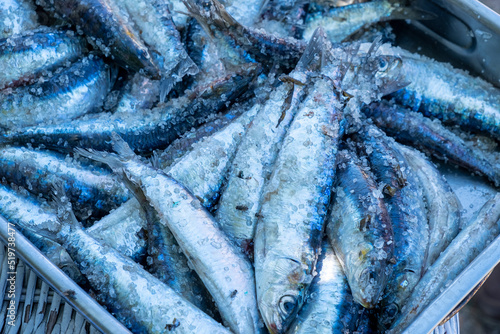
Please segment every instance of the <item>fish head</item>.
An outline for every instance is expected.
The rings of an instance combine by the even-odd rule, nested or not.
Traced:
[[[375,83],[376,83],[378,92],[383,96],[394,92],[405,87],[411,83],[405,79],[403,68],[403,61],[401,57],[396,55],[380,55],[374,58],[375,66],[374,64],[375,72]]]
[[[370,243],[365,242],[358,244],[355,250],[346,255],[351,259],[347,259],[347,263],[352,263],[351,267],[346,269],[346,271],[354,300],[366,308],[372,308],[376,306],[380,298],[386,285],[388,276],[386,273],[387,263],[385,259],[379,260],[378,257],[379,250]]]
[[[306,290],[312,280],[312,275],[305,270],[303,265],[297,260],[286,258],[278,258],[273,261],[274,265],[269,265],[264,272],[265,277],[260,281],[258,289],[258,301],[260,312],[267,327],[271,333],[285,333],[288,328],[291,324],[304,302]]]

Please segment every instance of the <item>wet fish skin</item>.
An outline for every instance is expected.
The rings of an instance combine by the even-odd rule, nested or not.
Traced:
[[[188,130],[205,122],[207,117],[209,117],[228,105],[237,97],[243,94],[259,69],[259,65],[250,64],[239,71],[218,79],[209,84],[196,88],[180,98],[169,101],[166,105],[158,106],[151,110],[146,110],[123,117],[122,113],[115,116],[104,113],[66,123],[25,128],[21,131],[13,131],[3,134],[2,142],[22,144],[30,143],[34,146],[43,146],[53,150],[65,152],[71,151],[75,147],[91,147],[95,149],[111,150],[110,139],[111,133],[115,132],[125,139],[130,146],[139,152],[149,152],[154,149],[163,148]]]
[[[480,150],[469,147],[464,140],[449,130],[438,121],[433,121],[422,115],[383,101],[363,108],[363,113],[372,119],[376,125],[401,142],[415,147],[441,160],[445,160],[467,169],[472,172],[483,174],[498,187],[500,184],[500,178],[499,167]]]
[[[34,4],[28,0],[3,0],[0,4],[0,39],[20,34],[26,31],[36,29],[38,26],[37,17]]]
[[[483,206],[477,214],[457,236],[453,240],[443,253],[437,259],[422,278],[409,299],[402,309],[399,317],[392,327],[389,333],[393,334],[402,332],[421,311],[432,301],[436,298],[444,287],[467,267],[480,252],[485,249],[489,242],[500,234],[500,195],[498,193],[487,202]]]
[[[142,71],[146,75],[156,79],[160,79],[160,71],[150,52],[126,18],[114,2],[103,0],[57,0],[53,1],[43,0],[39,0],[39,5],[49,12],[54,13],[58,16],[70,22],[86,35],[92,37],[96,45],[102,50],[105,55],[109,55],[121,66],[133,71]]]
[[[359,143],[363,143],[364,149],[373,172],[379,184],[383,186],[383,191],[386,195],[385,201],[393,225],[394,237],[394,258],[390,261],[394,263],[393,272],[379,307],[384,311],[379,315],[379,325],[381,330],[392,323],[397,312],[418,282],[424,270],[425,257],[429,239],[427,215],[423,198],[414,174],[403,156],[394,145],[393,141],[380,130],[372,125],[367,125],[362,131],[354,136]]]
[[[367,168],[362,166],[354,151],[339,151],[337,158],[337,179],[334,188],[335,197],[331,208],[326,231],[349,282],[354,300],[366,308],[373,308],[378,302],[392,273],[392,266],[389,261],[393,258],[394,248],[394,235],[391,222],[382,194],[371,173]]]
[[[375,23],[391,20],[403,19],[431,19],[436,17],[432,14],[410,7],[403,7],[398,4],[388,0],[380,0],[365,3],[355,4],[330,9],[326,15],[320,12],[308,17],[307,16],[303,39],[309,39],[312,34],[317,27],[322,26],[325,30],[329,38],[332,43],[339,43],[345,41],[352,35],[359,30]]]
[[[156,211],[163,226],[167,226],[174,236],[192,266],[198,274],[214,299],[224,321],[235,333],[253,333],[260,332],[259,318],[255,294],[255,287],[253,269],[250,263],[223,233],[218,229],[216,221],[202,206],[199,200],[178,182],[161,171],[145,165],[137,160],[131,150],[125,142],[114,136],[114,148],[121,156],[77,149],[78,153],[108,164],[123,177],[127,179],[129,185],[135,185],[137,192],[142,190],[149,203]]]
[[[328,240],[324,239],[322,243],[322,251],[318,258],[316,269],[318,273],[314,278],[309,289],[304,306],[302,307],[287,333],[306,334],[312,333],[323,334],[340,334],[348,332],[353,332],[356,328],[361,307],[353,301],[349,286],[341,265],[336,256]]]
[[[9,93],[0,95],[0,126],[7,129],[18,129],[44,123],[67,121],[83,115],[96,109],[102,104],[106,95],[112,86],[110,68],[98,57],[92,55],[83,59],[51,77],[47,81],[16,89]]]
[[[85,168],[76,163],[50,152],[17,147],[5,147],[0,150],[0,177],[9,182],[25,188],[36,196],[48,196],[52,186],[61,181],[79,216],[86,218],[93,214],[100,215],[106,214],[109,210],[119,205],[128,199],[130,195],[126,187],[107,171],[96,167]]]
[[[180,35],[172,21],[171,14],[166,1],[162,0],[115,0],[116,4],[121,8],[125,8],[138,29],[139,35],[142,40],[147,46],[155,63],[158,65],[161,75],[161,79],[162,83],[160,100],[163,102],[166,95],[175,83],[181,80],[186,75],[193,75],[197,73],[198,69],[187,53],[180,39]]]
[[[259,31],[255,31],[242,25],[232,17],[218,0],[210,0],[211,7],[210,11],[206,11],[191,0],[183,0],[188,10],[207,31],[211,35],[218,33],[222,33],[236,45],[243,49],[246,54],[256,61],[265,64],[272,63],[286,69],[292,69],[306,47],[306,43],[289,38],[282,38],[267,34]],[[270,62],[270,57],[276,59],[276,64]]]
[[[489,83],[477,77],[473,77],[466,72],[455,68],[448,64],[435,61],[423,56],[418,55],[399,48],[393,48],[393,53],[397,53],[403,58],[404,72],[411,84],[391,95],[397,102],[428,117],[438,118],[445,124],[458,124],[463,128],[477,132],[485,132],[495,139],[500,141],[500,90]]]
[[[45,224],[49,225],[56,219],[55,215],[46,204],[38,201],[34,198],[21,193],[0,184],[0,215],[10,222],[17,226],[33,224]],[[83,279],[82,275],[78,268],[64,248],[59,244],[49,239],[25,229],[21,232],[52,261],[56,265],[60,268],[74,280],[78,282]]]
[[[74,36],[70,32],[54,31],[42,31],[30,32],[0,40],[0,72],[3,74],[0,77],[0,89],[16,86],[26,83],[30,83],[43,72],[53,70],[69,61],[73,61],[82,54],[85,46],[83,40]]]
[[[420,152],[402,145],[396,144],[398,148],[406,158],[406,160],[415,173],[420,183],[427,207],[429,227],[429,243],[424,268],[429,268],[457,235],[461,224],[461,205],[457,197],[447,182],[434,165],[423,156]]]
[[[261,314],[267,327],[271,333],[284,333],[290,325],[304,302],[306,292],[313,278],[324,226],[335,173],[335,160],[338,144],[343,132],[341,106],[333,90],[332,81],[326,77],[316,79],[296,114],[285,137],[271,176],[264,189],[255,236],[255,261],[258,303]]]

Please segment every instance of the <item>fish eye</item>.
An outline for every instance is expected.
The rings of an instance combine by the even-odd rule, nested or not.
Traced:
[[[399,308],[397,304],[393,303],[389,305],[388,305],[386,310],[386,314],[391,318],[395,317],[398,313],[399,312]]]
[[[290,295],[286,295],[280,298],[279,305],[280,311],[283,315],[285,318],[293,314],[297,306],[297,301],[295,297]]]
[[[378,58],[378,62],[379,70],[381,71],[385,71],[389,67],[389,63],[388,60],[384,57],[380,57]]]

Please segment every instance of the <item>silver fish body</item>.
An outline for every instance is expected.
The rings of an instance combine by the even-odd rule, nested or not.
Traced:
[[[21,144],[29,142],[35,145],[42,145],[53,150],[66,152],[75,147],[90,147],[107,150],[111,150],[110,139],[112,133],[118,133],[131,147],[140,152],[149,152],[154,149],[163,148],[180,136],[193,128],[202,124],[221,109],[226,107],[237,97],[243,94],[259,69],[258,65],[250,64],[243,67],[237,72],[233,72],[206,85],[200,86],[180,97],[152,109],[125,115],[121,113],[116,115],[105,113],[93,115],[66,123],[32,127],[3,134],[2,142],[17,143]]]
[[[343,126],[340,103],[334,92],[331,79],[324,77],[315,80],[303,102],[299,107],[286,135],[274,166],[274,170],[264,188],[255,237],[255,261],[258,303],[263,319],[271,333],[284,333],[303,304],[306,292],[313,278],[335,174],[335,162],[338,144],[343,132]]]
[[[53,76],[45,82],[17,88],[13,92],[0,95],[0,112],[1,116],[0,125],[8,129],[17,129],[44,123],[68,121],[95,110],[101,105],[112,84],[111,79],[110,68],[102,60],[95,56],[90,56],[83,59]]]
[[[359,135],[364,146],[372,170],[383,190],[388,211],[393,224],[394,238],[394,257],[390,261],[394,263],[393,272],[381,302],[382,313],[379,317],[379,324],[382,328],[391,324],[397,312],[418,282],[424,270],[425,257],[429,240],[427,216],[426,209],[418,182],[414,173],[410,168],[404,156],[395,147],[394,142],[381,131],[373,125],[367,125]]]
[[[74,162],[47,151],[39,151],[25,148],[13,147],[6,147],[0,150],[0,176],[8,182],[23,187],[36,196],[48,196],[52,187],[61,181],[79,216],[86,218],[93,214],[101,215],[116,207],[128,199],[130,195],[126,187],[107,171],[100,168],[85,168]]]
[[[382,0],[364,3],[347,5],[330,9],[327,15],[323,13],[317,13],[307,18],[303,37],[308,40],[317,27],[322,26],[327,34],[328,37],[332,43],[338,43],[342,42],[359,30],[375,23],[389,20],[400,19],[409,19],[413,18],[420,19],[431,18],[424,12],[420,12],[414,9],[400,6],[399,4],[386,0]]]
[[[37,17],[34,4],[29,0],[2,0],[0,3],[0,39],[23,33],[28,30],[32,30],[38,27]]]
[[[500,234],[500,194],[497,194],[487,202],[486,202],[477,214],[455,238],[427,271],[415,288],[411,296],[403,307],[400,316],[393,325],[389,333],[393,334],[402,332],[423,309],[438,296],[442,289],[462,271],[466,268],[475,257],[487,246],[489,242]]]
[[[429,268],[446,248],[455,238],[458,234],[461,220],[461,205],[457,197],[449,185],[433,164],[429,161],[419,152],[401,145],[397,145],[400,151],[404,154],[409,165],[415,172],[416,176],[420,183],[427,206],[429,229],[429,243],[424,268]]]
[[[138,73],[136,73],[125,87],[123,92],[119,97],[116,106],[113,111],[116,114],[126,114],[135,113],[145,109],[151,109],[158,100],[160,92],[160,81],[150,79]]]
[[[168,227],[192,266],[198,274],[214,299],[224,321],[235,333],[252,333],[259,332],[260,328],[255,292],[253,269],[250,263],[244,256],[218,228],[215,220],[202,206],[198,199],[178,182],[160,171],[147,166],[133,159],[128,147],[124,149],[125,142],[115,142],[115,149],[121,152],[122,159],[108,155],[99,154],[91,151],[78,150],[81,153],[97,160],[108,163],[131,183],[142,190],[149,204],[155,209],[162,224]]]
[[[397,102],[408,107],[414,111],[418,111],[427,116],[440,119],[445,124],[458,124],[464,128],[478,132],[485,132],[497,140],[500,140],[500,90],[489,83],[477,77],[473,77],[464,71],[454,68],[448,64],[435,61],[426,57],[411,53],[404,50],[395,48],[393,52],[398,54],[403,58],[404,72],[411,84],[399,91],[393,94]]]
[[[50,1],[40,0],[38,4],[50,13],[54,13],[58,16],[78,27],[81,32],[90,37],[90,39],[96,46],[102,50],[105,55],[110,56],[119,64],[124,67],[133,71],[141,71],[152,78],[160,79],[160,70],[157,64],[155,63],[150,51],[145,45],[123,11],[116,5],[114,1],[100,0],[88,0],[78,1],[74,0],[58,1]]]
[[[335,195],[326,231],[345,272],[351,288],[354,300],[366,308],[373,308],[378,302],[392,273],[392,266],[389,261],[393,258],[394,246],[394,235],[391,222],[382,194],[370,171],[362,166],[361,162],[353,151],[340,151],[337,160],[337,180],[333,191]]]
[[[7,87],[15,86],[26,83],[29,83],[43,72],[52,71],[62,64],[73,61],[82,54],[84,47],[83,40],[73,36],[71,32],[45,31],[31,32],[5,39],[0,40],[0,82],[0,89]]]
[[[140,38],[144,41],[159,67],[163,84],[161,101],[175,83],[180,80],[186,75],[193,75],[198,72],[198,68],[190,58],[187,53],[180,39],[180,35],[172,21],[168,3],[164,0],[115,0],[118,6],[125,8],[138,29]]]
[[[309,289],[306,301],[287,333],[306,334],[312,333],[323,334],[341,334],[355,331],[360,309],[361,307],[354,302],[351,293],[348,282],[341,265],[336,256],[328,240],[323,240],[322,245],[322,251],[318,258],[317,266],[316,270],[318,273],[314,278]]]

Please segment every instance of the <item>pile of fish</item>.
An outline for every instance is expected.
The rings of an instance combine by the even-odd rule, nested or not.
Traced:
[[[500,186],[500,168],[497,145],[500,138],[500,90],[479,78],[445,64],[394,46],[394,34],[388,20],[434,20],[435,15],[393,0],[354,1],[342,0],[293,1],[143,0],[0,0],[0,214],[15,225],[50,259],[90,293],[134,333],[400,333],[500,232],[500,193],[490,199],[471,221],[463,221],[459,200],[429,157],[441,160],[482,176],[496,187]]]

